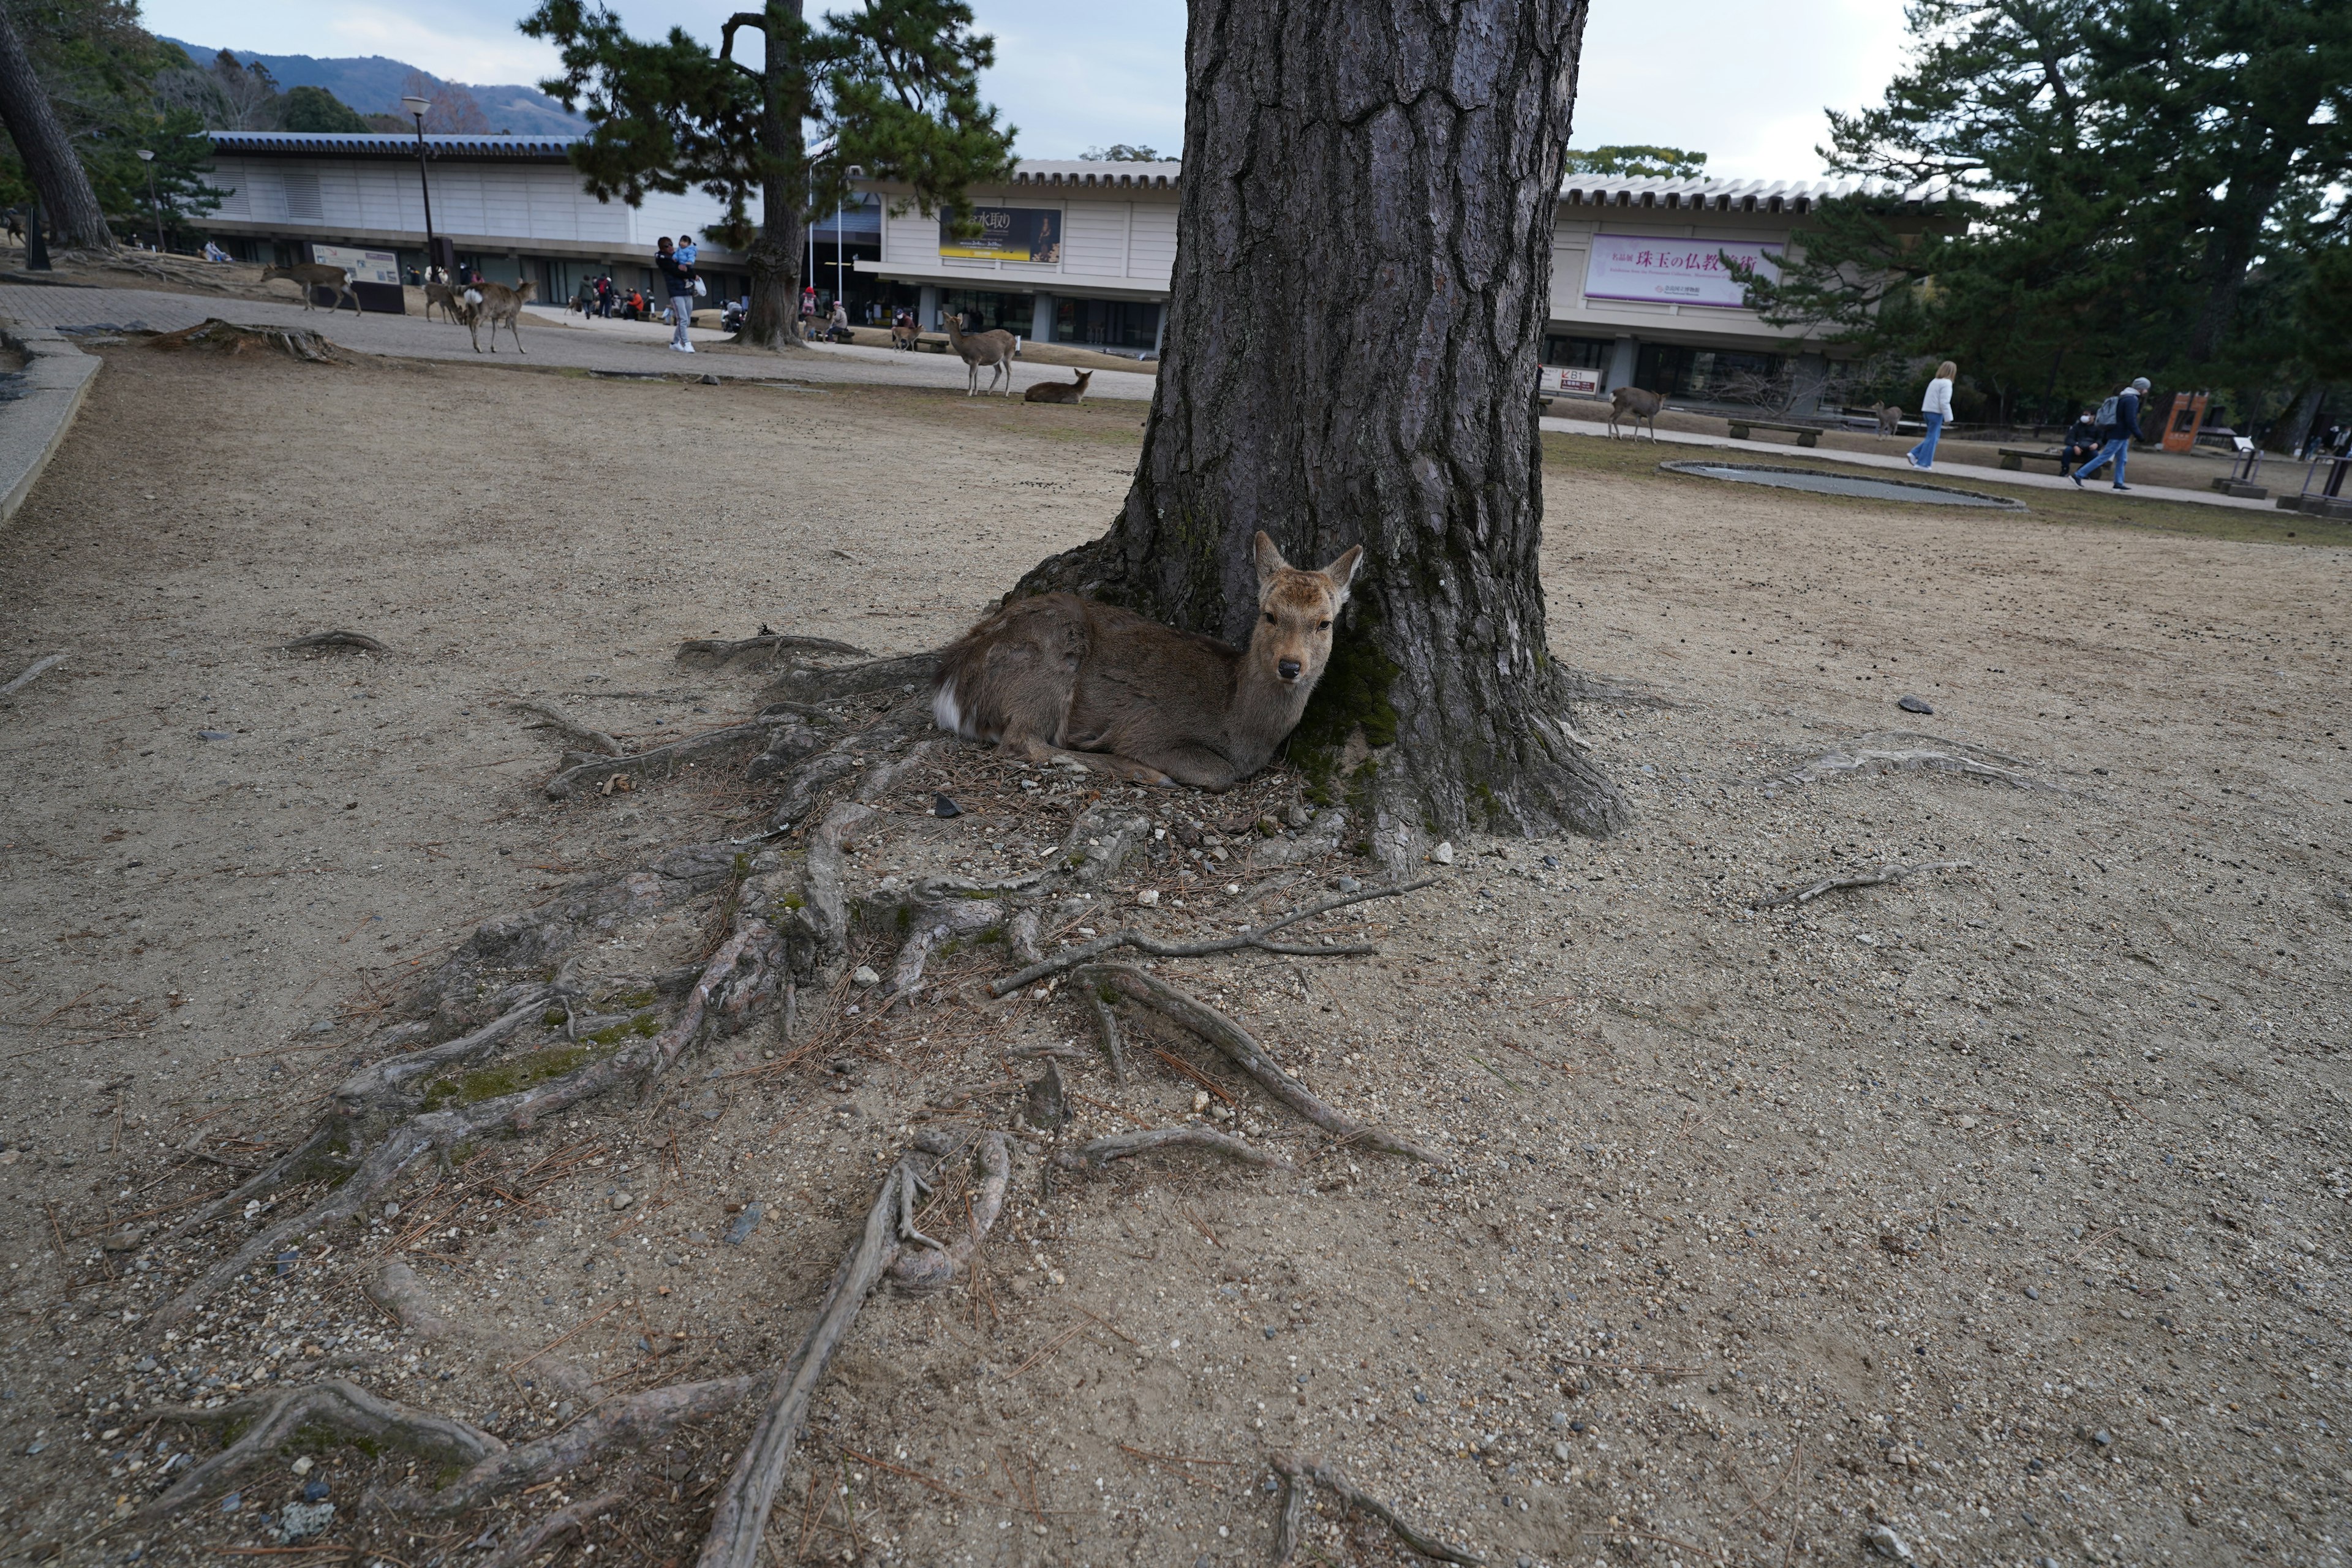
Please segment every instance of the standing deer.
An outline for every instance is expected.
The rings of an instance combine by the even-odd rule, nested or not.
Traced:
[[[445,316],[450,322],[455,323],[461,320],[461,301],[457,290],[448,283],[429,279],[423,286],[425,319],[429,320],[433,310],[436,305],[443,310]]]
[[[1067,759],[1139,784],[1183,784],[1220,793],[1260,770],[1295,726],[1330,656],[1333,626],[1361,560],[1362,546],[1351,547],[1321,571],[1294,569],[1263,531],[1255,539],[1260,612],[1247,649],[1155,623],[1127,610],[1062,593],[1021,599],[982,622],[945,652],[933,689],[933,714],[938,726],[1035,763]]]
[[[1071,383],[1052,382],[1034,384],[1024,393],[1024,401],[1030,403],[1078,404],[1083,401],[1092,372],[1087,370],[1078,372]]]
[[[944,321],[950,346],[968,365],[968,397],[978,395],[978,369],[984,365],[994,368],[990,389],[993,395],[999,378],[1003,384],[1005,397],[1011,397],[1013,381],[1010,365],[1018,345],[1013,334],[999,329],[965,336],[961,330],[961,312],[951,311],[945,314]]]
[[[1665,404],[1665,394],[1650,392],[1627,384],[1615,389],[1612,395],[1612,412],[1607,425],[1613,439],[1618,435],[1620,420],[1631,416],[1637,438],[1642,420],[1648,420],[1653,441],[1656,439],[1654,417]]]
[[[890,346],[895,350],[911,352],[919,346],[920,329],[909,321],[894,323],[890,330]]]
[[[340,310],[342,299],[349,298],[355,316],[361,313],[361,305],[352,287],[352,274],[343,268],[323,264],[304,263],[289,266],[267,266],[259,276],[262,282],[281,279],[296,281],[300,289],[306,311],[315,309],[312,289],[322,287],[336,289],[338,297],[330,310]]]
[[[1878,432],[1883,435],[1894,435],[1898,433],[1902,412],[1898,406],[1874,403],[1866,410],[1875,416],[1878,424]]]
[[[526,353],[520,341],[519,322],[521,307],[536,295],[536,281],[525,279],[518,288],[486,281],[467,287],[461,297],[467,309],[465,318],[475,351],[481,352],[478,329],[487,320],[492,333],[491,353],[496,353],[496,330],[502,323],[509,327],[519,353]]]

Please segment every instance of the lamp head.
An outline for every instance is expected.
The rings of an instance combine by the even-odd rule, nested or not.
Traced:
[[[420,96],[407,95],[401,100],[404,107],[412,116],[420,120],[432,108],[432,100]]]
[[[137,157],[142,162],[152,162],[156,154],[151,150],[142,148],[137,150]]]

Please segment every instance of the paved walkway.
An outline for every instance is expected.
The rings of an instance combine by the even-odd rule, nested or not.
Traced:
[[[649,322],[567,320],[554,311],[526,309],[520,331],[527,359],[533,363],[640,374],[709,374],[729,378],[931,386],[961,390],[966,383],[965,366],[953,357],[835,344],[813,344],[806,354],[781,355],[728,346],[722,331],[689,329],[698,352],[689,357],[669,349],[670,328]],[[467,362],[492,360],[488,352],[476,355],[464,327],[437,319],[305,310],[299,303],[128,289],[0,284],[0,321],[73,331],[106,327],[173,331],[214,317],[241,323],[310,327],[353,351],[394,356]],[[1089,396],[1149,401],[1154,383],[1152,374],[1099,370],[1090,383]],[[1014,364],[1014,395],[1037,382],[1070,380],[1065,366]],[[500,359],[511,359],[514,342],[502,330]]]
[[[1741,440],[1675,431],[1660,431],[1656,437],[1659,443],[1718,449],[1785,459],[1794,456],[1895,472],[1922,482],[1944,481],[1958,488],[1987,482],[2030,489],[2074,489],[2072,479],[2053,475],[1940,462],[1927,474],[1914,468],[1899,455],[1858,452],[1827,447],[1800,448],[1789,441]],[[2274,501],[2233,498],[2212,491],[2135,484],[2129,492],[2141,498],[2269,512],[2277,510]],[[1544,430],[1609,438],[1606,424],[1548,416],[1540,420]],[[2084,489],[2098,493],[2110,492],[2104,474]]]

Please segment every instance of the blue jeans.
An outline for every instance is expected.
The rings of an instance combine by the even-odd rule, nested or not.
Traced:
[[[1923,440],[1908,452],[1911,458],[1921,468],[1931,468],[1945,418],[1945,415],[1931,412],[1922,415],[1927,430]]]
[[[2129,442],[2128,435],[2107,439],[2097,455],[2076,470],[2074,477],[2079,483],[2111,460],[2115,463],[2113,481],[2116,486],[2124,485]]]

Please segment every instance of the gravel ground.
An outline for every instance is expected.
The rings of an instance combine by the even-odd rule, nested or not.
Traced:
[[[167,1340],[142,1331],[159,1299],[264,1215],[170,1237],[156,1227],[306,1126],[312,1099],[370,1057],[401,987],[479,920],[755,822],[761,797],[725,771],[559,805],[541,794],[557,747],[501,700],[548,700],[640,745],[756,708],[759,676],[683,672],[675,642],[771,625],[895,653],[938,645],[1034,558],[1093,534],[1121,496],[1138,434],[1128,410],[983,407],[936,390],[676,387],[417,363],[325,368],[171,358],[124,346],[0,552],[0,619],[19,654],[68,658],[0,706],[11,791],[0,828],[0,1247],[10,1260],[0,1337],[0,1540],[12,1558],[191,1563],[298,1538],[425,1568],[614,1484],[630,1501],[590,1531],[599,1557],[683,1562],[743,1427],[722,1418],[462,1521],[407,1523],[355,1506],[401,1463],[329,1445],[292,1453],[158,1529],[119,1520],[213,1438],[155,1411],[332,1373],[521,1440],[619,1391],[772,1364],[795,1342],[891,1152],[919,1120],[989,1120],[1059,1049],[1084,1132],[1205,1116],[1295,1160],[1265,1174],[1161,1157],[1048,1188],[1031,1148],[976,1289],[870,1305],[825,1390],[771,1535],[778,1556],[938,1563],[1266,1562],[1271,1453],[1309,1452],[1491,1563],[1864,1561],[1873,1537],[1925,1563],[2342,1563],[2351,1469],[2345,1283],[2347,551],[1717,491],[1548,442],[1553,650],[1594,678],[1577,721],[1641,809],[1613,841],[1459,841],[1432,889],[1349,910],[1315,929],[1374,958],[1171,962],[1160,973],[1219,1002],[1328,1100],[1441,1147],[1435,1169],[1311,1140],[1202,1049],[1140,1029],[1129,1083],[1112,1082],[1073,997],[972,1002],[987,950],[943,960],[921,1005],[873,1016],[856,985],[805,1003],[791,1045],[763,1028],[719,1043],[642,1106],[603,1105],[416,1181],[362,1227],[305,1246]],[[1202,933],[1370,873],[1282,822],[1307,804],[1279,771],[1225,798],[1115,790],[948,747],[859,848],[866,875],[1034,865],[1089,805],[1147,811],[1162,836],[1107,889],[1100,916]],[[708,899],[642,905],[599,945],[589,1040],[652,1026],[657,976],[709,945]],[[450,1330],[401,1329],[361,1290],[390,1257],[407,1259]],[[1321,1561],[1402,1561],[1377,1525],[1320,1513],[1308,1527]],[[386,655],[286,654],[279,642],[332,626],[381,638]],[[1900,881],[1793,900],[1818,882],[1935,863]]]

